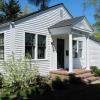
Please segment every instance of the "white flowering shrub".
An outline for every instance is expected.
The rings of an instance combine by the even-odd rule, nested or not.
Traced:
[[[23,59],[16,60],[15,61],[14,56],[11,56],[8,61],[3,63],[3,69],[5,73],[3,76],[4,78],[4,82],[5,86],[13,86],[17,87],[19,86],[21,88],[30,86],[29,85],[29,84],[34,83],[35,83],[35,79],[39,74],[37,68],[37,66],[32,64],[31,61],[31,59],[21,58]]]

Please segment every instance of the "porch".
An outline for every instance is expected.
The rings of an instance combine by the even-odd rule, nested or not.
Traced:
[[[51,70],[60,69],[58,68],[68,69],[68,73],[73,73],[75,68],[76,70],[77,68],[81,69],[84,69],[89,70],[90,68],[89,63],[88,44],[89,36],[92,32],[93,31],[89,25],[87,25],[87,27],[81,21],[86,19],[83,17],[79,17],[81,18],[75,18],[67,20],[66,20],[59,22],[56,24],[50,27],[49,29],[52,39],[52,44],[51,42],[53,50],[52,56],[53,54],[52,58],[55,64],[51,66],[57,66],[56,68],[52,68]],[[84,55],[84,64],[81,64],[81,59],[80,55],[81,56]],[[76,43],[75,44],[75,40],[77,40],[77,38],[81,38],[80,39],[80,41],[76,41]],[[80,26],[77,24],[81,23],[81,29]],[[77,64],[81,66],[78,67],[76,66]],[[83,49],[83,44],[82,42],[84,42],[84,47]],[[84,40],[82,41],[81,39],[84,38]],[[76,65],[74,64],[77,63]],[[84,54],[83,52],[84,50]],[[80,43],[82,44],[79,44]],[[80,49],[82,50],[79,50]]]

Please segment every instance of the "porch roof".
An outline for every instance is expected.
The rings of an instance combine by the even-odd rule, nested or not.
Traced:
[[[59,29],[57,30],[65,28],[68,29],[68,28],[82,31],[82,32],[91,33],[93,32],[93,28],[92,27],[89,23],[85,16],[78,16],[80,17],[75,17],[70,19],[66,19],[61,21],[50,27],[49,28],[50,30],[57,29],[55,30]]]
[[[63,20],[50,27],[50,29],[55,28],[63,27],[67,26],[74,25],[79,22],[79,21],[83,19],[84,16],[79,16],[81,17],[77,17],[66,20]]]

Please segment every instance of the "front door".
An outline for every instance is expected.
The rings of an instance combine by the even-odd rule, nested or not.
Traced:
[[[57,68],[59,69],[60,68],[64,68],[64,39],[57,39]]]

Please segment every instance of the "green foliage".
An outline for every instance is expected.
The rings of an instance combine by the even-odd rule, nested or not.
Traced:
[[[48,5],[51,0],[28,0],[30,4],[31,3],[32,5],[32,2],[35,6],[39,7],[39,10],[44,10],[48,8]]]
[[[100,69],[99,69],[95,66],[91,66],[91,72],[97,76],[100,76]]]
[[[94,31],[94,36],[98,39],[100,40],[100,0],[84,0],[83,7],[84,5],[84,9],[87,9],[89,7],[94,7],[95,11],[94,16],[95,20],[95,24],[93,25],[94,29],[95,33]]]
[[[29,9],[28,5],[25,5],[25,6],[21,14],[20,15],[20,16],[24,16],[28,14],[29,14]]]
[[[55,89],[61,89],[63,86],[61,79],[58,77],[56,77],[56,79],[52,81],[52,87]]]
[[[2,23],[8,21],[10,21],[18,17],[20,13],[21,9],[19,3],[19,1],[17,0],[7,0],[9,1],[4,0],[0,0],[0,22]]]
[[[90,67],[91,71],[95,72],[93,71],[97,70],[97,67],[96,66],[92,66]]]
[[[2,65],[3,65],[3,72],[5,73],[0,74],[0,100],[15,100],[15,99],[19,100],[23,100],[31,98],[31,100],[34,95],[43,95],[49,93],[51,90],[50,86],[46,83],[49,79],[49,77],[44,77],[40,76],[36,66],[33,63],[32,65],[31,59],[21,58],[23,59],[16,60],[15,61],[14,56],[12,56],[8,59],[10,60],[5,61]]]
[[[4,87],[3,86],[4,79],[2,74],[0,74],[0,88]]]
[[[84,85],[85,84],[83,80],[82,82],[82,79],[80,77],[76,77],[75,74],[70,74],[69,76],[69,80],[70,84],[77,85]]]
[[[36,66],[32,64],[31,65],[31,60],[25,58],[17,60],[14,59],[14,55],[13,57],[12,55],[8,61],[3,63],[3,69],[6,74],[3,74],[5,86],[12,86],[16,88],[22,88],[20,89],[25,88],[27,88],[29,85],[30,84],[33,82],[34,82],[34,81],[39,74],[37,68],[37,66]]]

